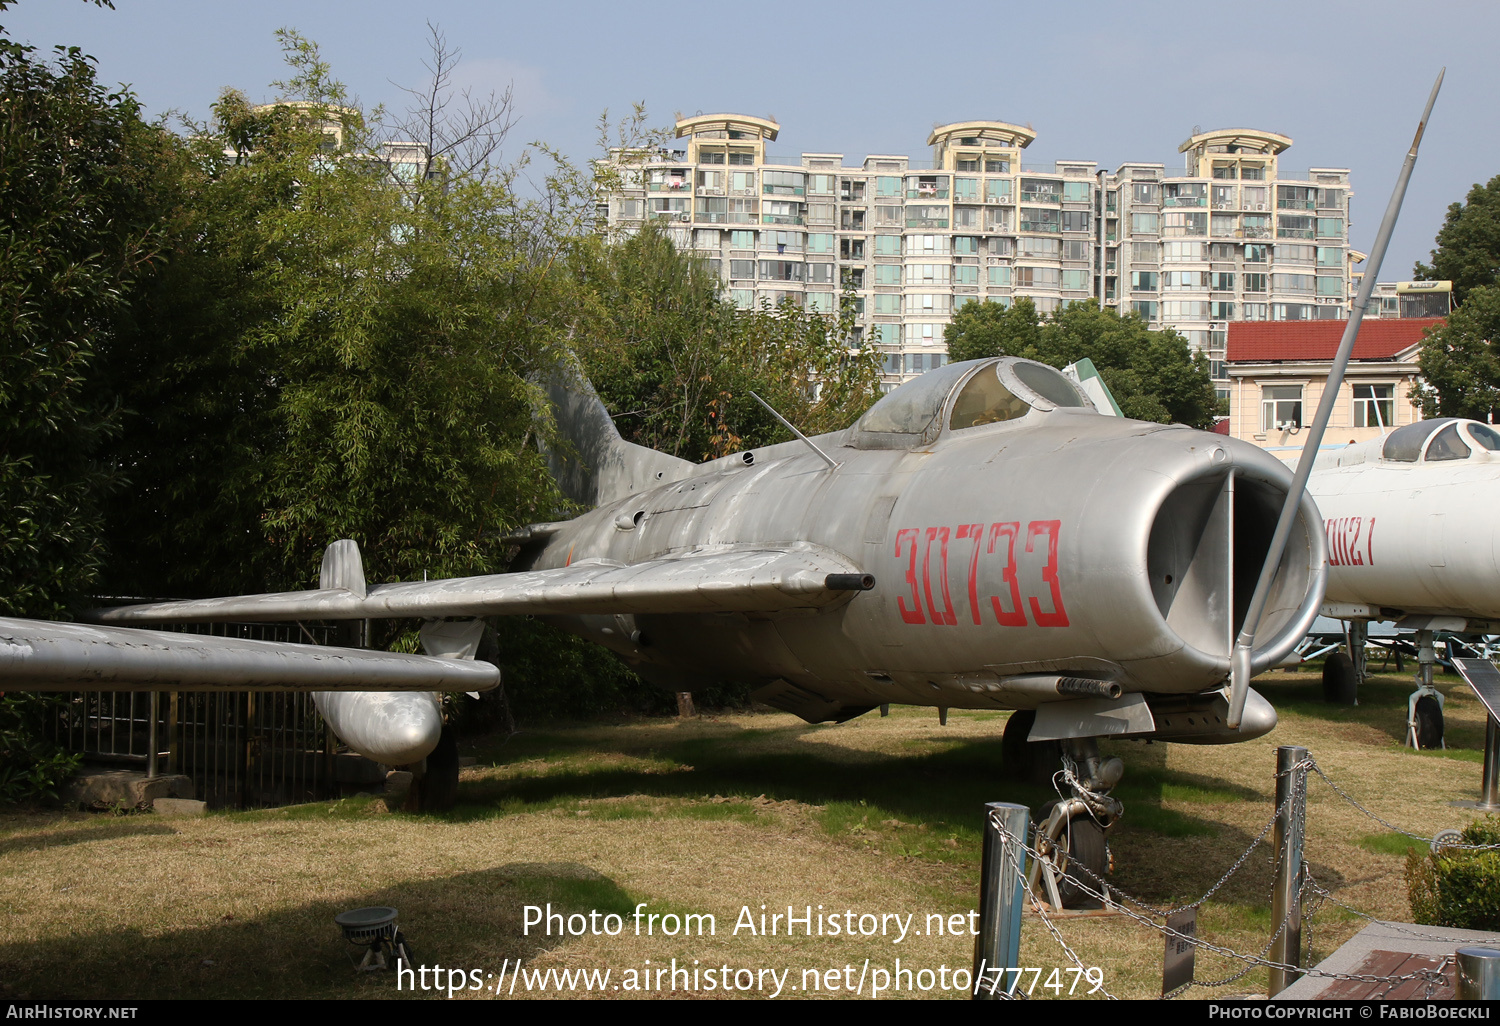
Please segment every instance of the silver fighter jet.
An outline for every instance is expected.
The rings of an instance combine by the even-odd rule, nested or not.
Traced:
[[[815,722],[842,721],[892,702],[949,708],[1023,710],[1006,725],[1006,756],[1024,773],[1058,774],[1074,796],[1052,809],[1046,834],[1102,873],[1103,834],[1121,808],[1107,792],[1120,779],[1119,759],[1101,760],[1096,741],[1108,736],[1219,744],[1261,736],[1276,724],[1274,709],[1253,692],[1238,728],[1226,726],[1231,651],[1292,479],[1285,466],[1252,445],[1200,431],[1099,415],[1083,392],[1053,367],[1005,357],[951,364],[900,386],[846,430],[693,464],[623,441],[593,390],[575,373],[559,375],[550,386],[560,428],[574,448],[573,459],[553,458],[559,482],[572,498],[594,508],[572,521],[533,525],[518,533],[515,573],[366,587],[361,575],[325,572],[324,586],[312,591],[115,608],[95,614],[110,623],[192,620],[428,618],[534,614],[613,650],[645,677],[680,691],[727,679],[752,682],[757,699]],[[1317,508],[1305,495],[1252,651],[1255,673],[1281,662],[1317,616],[1326,577],[1325,538]],[[351,542],[340,542],[347,564],[358,560]]]

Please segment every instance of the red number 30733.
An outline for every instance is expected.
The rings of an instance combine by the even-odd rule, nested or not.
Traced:
[[[1020,521],[902,529],[896,535],[895,557],[907,556],[905,579],[911,595],[898,597],[898,607],[904,622],[916,624],[956,625],[958,619],[949,582],[949,544],[959,549],[964,542],[969,543],[968,555],[967,604],[972,623],[980,626],[988,614],[1001,626],[1067,627],[1069,623],[1058,578],[1058,555],[1060,520],[1030,521],[1023,531]],[[1050,593],[1051,609],[1044,609],[1038,597],[1032,595],[1024,603],[1018,574],[1017,545],[1023,545],[1026,553],[1037,552],[1045,536],[1045,559],[1040,579]],[[981,558],[1002,560],[1000,594],[987,595],[988,603],[980,601],[978,573]],[[934,561],[937,590],[934,594]]]

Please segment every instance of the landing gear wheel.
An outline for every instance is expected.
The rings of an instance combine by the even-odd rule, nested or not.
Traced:
[[[437,748],[427,756],[425,772],[413,783],[417,794],[417,809],[422,812],[438,812],[450,810],[456,802],[459,773],[459,753],[456,732],[451,724],[444,723]]]
[[[1353,705],[1357,702],[1358,682],[1353,662],[1349,656],[1341,652],[1330,654],[1325,661],[1322,675],[1323,693],[1324,701],[1330,704]]]
[[[1028,741],[1027,737],[1035,721],[1035,712],[1031,710],[1019,710],[1012,713],[1005,725],[1002,741],[1002,762],[1005,773],[1013,779],[1026,783],[1045,786],[1062,766],[1059,745],[1056,741]]]
[[[1105,830],[1085,812],[1074,815],[1064,827],[1053,848],[1051,861],[1058,881],[1058,893],[1064,909],[1087,910],[1103,908],[1103,901],[1064,875],[1069,873],[1095,892],[1104,892],[1108,860]],[[1040,810],[1038,826],[1045,825],[1058,801],[1047,802]]]
[[[1443,748],[1444,722],[1442,708],[1434,697],[1427,695],[1416,700],[1413,714],[1416,726],[1417,747],[1426,750]]]

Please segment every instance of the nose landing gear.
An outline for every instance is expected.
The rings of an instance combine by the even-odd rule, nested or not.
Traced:
[[[1103,901],[1093,893],[1108,896],[1106,875],[1110,866],[1106,835],[1124,810],[1120,802],[1107,793],[1123,777],[1123,763],[1117,758],[1101,759],[1096,738],[1070,739],[1061,743],[1062,768],[1055,775],[1054,784],[1066,784],[1072,795],[1046,804],[1033,835],[1033,847],[1038,854],[1029,867],[1029,882],[1035,894],[1038,886],[1054,909],[1095,909],[1103,906]]]

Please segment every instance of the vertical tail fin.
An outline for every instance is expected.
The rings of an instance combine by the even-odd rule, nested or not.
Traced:
[[[545,457],[561,491],[572,501],[592,507],[639,492],[655,484],[680,479],[692,473],[695,464],[621,439],[610,415],[570,354],[543,383],[552,403],[560,436],[572,445],[573,453],[565,455],[544,446]]]

